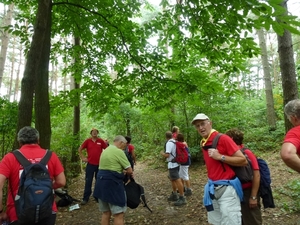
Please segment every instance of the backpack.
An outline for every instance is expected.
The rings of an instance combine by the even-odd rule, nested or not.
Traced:
[[[188,158],[188,153],[185,147],[186,147],[182,142],[178,142],[177,140],[176,142],[170,141],[176,145],[176,153],[175,157],[172,153],[170,154],[174,157],[171,161],[171,162],[175,162],[179,164],[186,164],[188,162],[189,156]]]
[[[144,189],[140,184],[136,183],[134,179],[131,177],[129,182],[125,184],[125,189],[127,201],[127,206],[132,209],[134,209],[138,207],[141,202],[143,203],[144,207],[146,207],[152,214],[152,210],[147,205],[144,193]]]
[[[258,163],[259,167],[260,175],[260,185],[259,190],[260,196],[262,199],[263,204],[265,209],[268,208],[275,208],[275,206],[272,192],[271,185],[271,180],[270,171],[268,165],[266,161],[260,158],[257,158]]]
[[[19,186],[17,194],[14,199],[14,202],[19,223],[22,224],[34,224],[44,220],[48,218],[52,215],[52,207],[54,200],[53,188],[52,187],[53,183],[46,166],[52,154],[52,151],[47,150],[45,155],[40,162],[36,163],[31,163],[18,149],[12,152],[16,158],[19,162],[24,168],[24,169],[20,177]]]
[[[67,190],[64,190],[60,188],[56,189],[55,190],[55,194],[61,199],[57,201],[56,204],[59,207],[65,207],[70,205],[74,202],[80,202],[80,200],[78,200],[69,195]]]
[[[242,183],[245,183],[252,182],[253,176],[253,172],[252,168],[251,161],[245,153],[244,150],[247,148],[242,148],[241,151],[246,158],[248,162],[249,163],[245,166],[233,166],[229,165],[234,171],[236,175]],[[222,134],[220,133],[218,133],[213,140],[212,147],[212,148],[216,148],[219,139]],[[226,170],[224,166],[223,162],[221,162],[223,167],[224,171]]]
[[[132,155],[129,151],[128,146],[126,146],[125,151],[124,151],[127,158],[130,163],[132,170],[134,168],[134,164],[133,160]]]

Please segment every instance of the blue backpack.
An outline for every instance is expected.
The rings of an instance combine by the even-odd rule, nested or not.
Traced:
[[[52,207],[54,200],[53,184],[46,166],[53,152],[47,150],[45,155],[42,160],[38,163],[31,163],[18,149],[12,152],[16,158],[19,162],[24,168],[20,178],[19,184],[19,188],[14,200],[18,222],[22,224],[34,224],[44,220],[52,216]]]

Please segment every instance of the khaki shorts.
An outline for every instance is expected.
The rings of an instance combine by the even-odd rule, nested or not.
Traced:
[[[104,202],[100,199],[98,199],[99,210],[102,212],[104,212],[111,211],[112,215],[121,213],[125,213],[127,208],[127,206],[122,207],[115,205],[109,204],[111,203]]]

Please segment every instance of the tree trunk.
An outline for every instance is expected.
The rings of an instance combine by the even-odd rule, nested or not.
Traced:
[[[15,47],[16,43],[15,38],[13,38],[12,45],[13,45],[12,48],[11,64],[11,69],[10,78],[9,85],[8,98],[11,99],[12,93],[13,82],[15,67],[15,56],[16,58],[15,51]]]
[[[76,92],[77,102],[76,100],[77,104],[74,107],[74,111],[73,130],[73,134],[74,140],[72,150],[71,158],[71,162],[72,174],[78,175],[81,171],[81,168],[79,163],[78,165],[79,160],[78,149],[78,144],[80,140],[80,93],[78,92]],[[79,90],[80,88],[80,81],[76,80],[74,75],[74,88],[75,90]],[[75,38],[75,47],[80,45],[80,38],[76,37]],[[75,58],[75,63],[76,65],[76,61],[80,61],[80,56],[76,56],[79,58]]]
[[[32,121],[33,100],[36,84],[38,84],[35,97],[36,97],[35,111],[36,117],[36,127],[40,133],[40,143],[42,147],[49,148],[50,146],[50,118],[48,88],[48,70],[50,47],[51,16],[51,0],[39,0],[38,5],[38,9],[36,17],[36,23],[35,23],[33,36],[27,59],[24,73],[21,85],[21,96],[19,104],[18,121],[17,130],[25,126],[30,126]],[[15,140],[15,146],[19,145]]]
[[[287,30],[284,30],[284,31],[283,35],[277,35],[278,43],[278,47],[280,66],[281,73],[282,79],[282,85],[283,91],[284,105],[288,103],[290,100],[297,99],[298,97],[298,92],[296,76],[295,68],[295,64],[293,55],[294,53],[293,49],[291,33]],[[286,117],[286,115],[284,115],[285,119],[285,126],[287,132],[292,126],[292,125]],[[282,5],[286,10],[285,14],[287,14],[287,2],[283,1],[281,5]]]
[[[0,61],[0,88],[1,90],[2,79],[3,81],[4,70],[6,58],[8,46],[9,40],[9,32],[4,30],[3,33],[1,40],[1,44]],[[11,25],[12,17],[14,8],[14,4],[10,4],[6,16],[5,14],[4,22],[3,26],[7,26]]]
[[[22,62],[22,52],[23,54],[22,50],[22,48],[23,50],[22,45],[20,45],[19,60],[18,69],[16,75],[17,75],[16,78],[14,92],[14,101],[17,101],[18,97],[19,89],[19,84],[20,74]]]
[[[38,22],[40,18],[40,23],[42,26],[43,33],[42,40],[43,44],[40,50],[42,52],[40,62],[37,66],[37,73],[35,77],[37,82],[35,88],[35,117],[36,127],[40,134],[40,145],[44,148],[50,149],[51,133],[50,111],[49,96],[49,64],[51,41],[51,31],[52,17],[51,12],[52,4],[51,6],[52,0],[40,0],[39,3],[40,9],[37,18]]]
[[[261,49],[261,58],[263,67],[264,77],[265,88],[267,112],[267,119],[269,127],[269,130],[275,130],[276,128],[276,116],[274,106],[274,102],[273,95],[271,78],[270,69],[268,58],[267,48],[265,36],[264,31],[263,29],[258,29],[260,30],[257,30],[259,42],[259,45]]]

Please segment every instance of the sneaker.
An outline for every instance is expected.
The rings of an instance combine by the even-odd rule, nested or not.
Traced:
[[[178,195],[179,194],[175,193],[172,192],[168,199],[168,201],[177,201],[178,199]]]
[[[180,196],[178,200],[175,202],[174,201],[174,206],[181,206],[187,204],[186,199],[185,197],[181,196]]]
[[[187,188],[184,194],[186,196],[191,196],[192,194],[192,190],[189,188]]]
[[[89,201],[83,200],[82,200],[80,204],[82,205],[86,205],[88,202]]]

